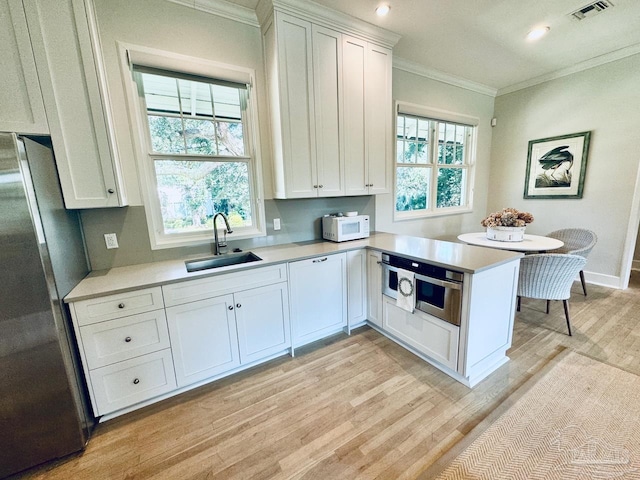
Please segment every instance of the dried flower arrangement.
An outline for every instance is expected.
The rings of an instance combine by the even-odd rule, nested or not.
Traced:
[[[523,227],[528,224],[533,222],[534,218],[532,214],[528,212],[521,212],[513,208],[504,208],[503,210],[493,213],[481,221],[481,225],[485,227]]]

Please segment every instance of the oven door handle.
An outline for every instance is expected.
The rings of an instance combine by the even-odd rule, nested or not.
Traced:
[[[456,290],[462,290],[462,286],[461,283],[453,282],[417,274],[415,274],[415,279],[421,281],[439,286]],[[399,268],[383,263],[383,267],[390,271],[397,272]]]
[[[416,280],[423,281],[423,282],[432,284],[446,288],[457,290],[461,290],[462,286],[460,283],[448,281],[426,276],[416,274],[415,276]]]

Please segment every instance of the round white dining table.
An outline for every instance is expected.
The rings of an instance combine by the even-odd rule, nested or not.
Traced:
[[[458,239],[463,242],[468,244],[493,248],[522,252],[551,252],[563,246],[565,243],[560,240],[548,237],[528,234],[524,234],[524,240],[519,242],[490,240],[486,236],[486,232],[476,232],[458,235]]]

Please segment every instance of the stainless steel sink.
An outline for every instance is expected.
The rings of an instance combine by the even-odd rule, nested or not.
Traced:
[[[263,260],[252,252],[243,252],[241,253],[234,253],[188,261],[185,261],[185,265],[188,272],[200,271],[201,270],[212,269]]]

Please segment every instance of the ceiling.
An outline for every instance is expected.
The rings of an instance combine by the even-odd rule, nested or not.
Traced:
[[[574,19],[569,15],[594,0],[315,0],[315,2],[392,31],[403,36],[394,48],[394,56],[416,63],[424,67],[500,90],[569,69],[584,62],[603,63],[601,55],[622,56],[631,53],[640,53],[640,0],[609,0],[614,6],[580,21]],[[525,36],[532,28],[540,25],[549,25],[551,29],[548,35],[535,42],[526,41]],[[382,18],[374,13],[375,6],[384,2],[392,6],[390,14]],[[258,0],[230,0],[231,2],[254,10]]]

